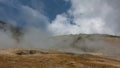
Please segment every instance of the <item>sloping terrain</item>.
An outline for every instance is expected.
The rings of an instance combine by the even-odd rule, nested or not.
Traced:
[[[48,44],[53,47],[50,48],[52,48],[62,50],[68,52],[77,53],[81,54],[82,53],[99,53],[103,54],[107,56],[110,56],[115,58],[119,58],[120,56],[120,36],[116,36],[103,34],[80,34],[78,35],[71,35],[57,36],[50,38],[49,37],[49,42]]]
[[[82,34],[78,35],[71,35],[59,36],[51,37],[46,40],[45,41],[47,45],[51,46],[51,49],[46,50],[46,49],[26,49],[17,48],[13,49],[1,49],[0,52],[0,68],[120,68],[120,44],[119,46],[120,37],[118,36],[105,35],[91,34],[90,35],[86,34]]]
[[[0,50],[0,68],[120,68],[120,61],[115,60],[107,58],[103,56],[88,54],[78,54],[63,52],[58,51],[54,50],[50,50],[38,49],[2,49],[4,50]]]

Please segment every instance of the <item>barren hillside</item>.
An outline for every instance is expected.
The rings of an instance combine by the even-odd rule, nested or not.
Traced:
[[[107,56],[110,56],[115,58],[119,58],[120,56],[120,36],[116,36],[103,34],[81,34],[77,35],[71,35],[57,36],[50,38],[49,39],[49,43],[47,43],[53,47],[51,48],[62,50],[68,52],[77,53],[81,54],[82,53],[99,53],[103,54]]]

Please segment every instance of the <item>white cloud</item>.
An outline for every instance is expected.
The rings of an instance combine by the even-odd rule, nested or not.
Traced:
[[[71,0],[72,5],[70,9],[66,12],[68,13],[63,13],[56,16],[56,19],[51,22],[53,23],[49,26],[49,30],[53,32],[53,33],[58,35],[67,34],[74,34],[85,33],[89,34],[93,33],[106,34],[113,34],[115,33],[111,30],[113,29],[111,29],[106,26],[106,22],[104,20],[108,14],[109,15],[113,10],[113,8],[109,5],[108,4],[106,1],[98,0]],[[74,23],[74,25],[72,24],[70,24],[70,22]]]
[[[48,28],[51,30],[52,30],[52,32],[56,34],[61,34],[59,35],[64,34],[69,34],[75,29],[71,30],[71,28],[75,26],[72,26],[68,23],[69,21],[67,17],[65,17],[67,16],[63,14],[61,15],[57,15],[57,17],[56,18]]]

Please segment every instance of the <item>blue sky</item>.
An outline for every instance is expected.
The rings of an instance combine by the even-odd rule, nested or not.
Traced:
[[[26,10],[21,10],[21,6],[26,6],[41,13],[49,18],[50,21],[55,19],[56,15],[59,14],[60,14],[67,11],[70,7],[70,2],[66,2],[63,0],[6,0],[2,2],[1,0],[0,5],[0,9],[1,7],[0,16],[0,20],[6,21],[6,20],[10,21],[8,20],[14,20],[20,25],[24,25],[25,21],[26,23],[25,19],[21,18],[21,14],[24,14],[24,11]],[[29,15],[28,13],[27,15]],[[24,16],[26,15],[22,15]]]
[[[26,26],[38,28],[44,30],[46,30],[54,34],[55,35],[74,34],[84,33],[91,34],[95,33],[104,34],[120,35],[119,28],[120,30],[120,12],[120,7],[119,9],[120,4],[120,0],[82,0],[0,0],[0,20],[8,22],[14,24],[18,26],[26,27]]]

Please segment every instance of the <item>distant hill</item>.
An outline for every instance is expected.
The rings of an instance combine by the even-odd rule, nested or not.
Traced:
[[[102,53],[102,54],[116,57],[120,57],[120,36],[116,36],[103,34],[79,34],[77,35],[68,35],[58,36],[52,37],[47,40],[50,42],[46,43],[51,46],[51,48],[57,49],[69,52],[78,53]]]

